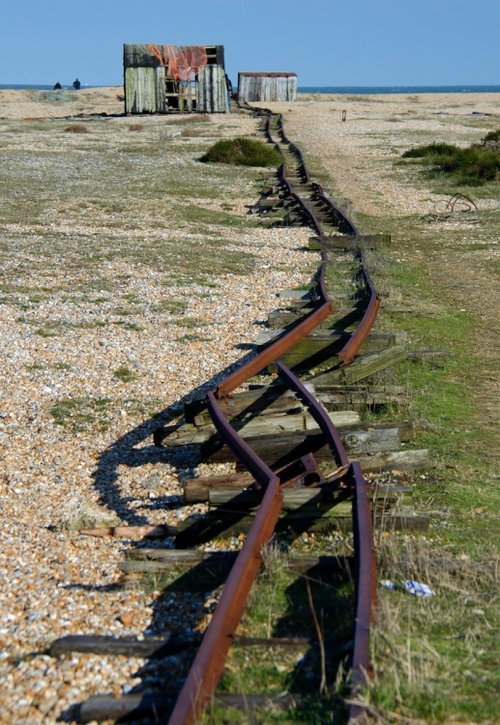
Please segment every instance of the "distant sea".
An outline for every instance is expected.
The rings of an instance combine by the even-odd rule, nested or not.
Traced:
[[[455,85],[451,86],[322,86],[318,87],[298,86],[298,93],[337,94],[414,94],[437,93],[500,93],[500,85]],[[29,84],[0,84],[0,90],[22,90],[26,89],[43,90],[52,90],[54,84],[49,85]],[[96,88],[121,85],[112,83],[107,85],[82,85],[82,89],[87,88]],[[62,90],[72,90],[72,85],[63,85]]]
[[[360,94],[414,94],[437,93],[496,93],[500,92],[500,85],[455,85],[451,86],[358,86],[332,87],[328,86],[316,87],[298,87],[298,93],[339,94],[347,94],[351,95]]]

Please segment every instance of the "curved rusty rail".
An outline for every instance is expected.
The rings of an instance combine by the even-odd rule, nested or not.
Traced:
[[[246,606],[247,599],[260,567],[262,559],[262,547],[271,540],[281,511],[283,483],[252,450],[227,421],[220,409],[214,394],[210,391],[207,396],[208,409],[219,434],[254,477],[258,485],[265,489],[260,507],[226,583],[219,602],[169,720],[170,725],[181,723],[195,723],[199,714],[209,702],[222,674],[226,657]],[[375,603],[375,569],[373,561],[371,519],[365,484],[359,464],[350,463],[339,435],[325,411],[307,388],[282,362],[277,362],[277,370],[280,378],[306,406],[322,431],[337,464],[345,469],[346,480],[352,488],[352,510],[356,558],[355,586],[356,590],[354,641],[352,661],[352,675],[353,691],[358,692],[365,680],[365,674],[369,668],[369,635],[370,619]]]
[[[343,367],[353,361],[367,337],[376,319],[380,306],[380,298],[375,289],[366,265],[363,251],[360,246],[358,253],[361,274],[364,280],[369,297],[367,305],[359,323],[347,342],[338,353],[338,357]],[[280,113],[277,118],[278,131],[284,144],[287,144],[298,160],[300,173],[305,184],[310,182],[311,191],[314,199],[324,205],[326,209],[341,232],[349,236],[360,237],[361,233],[351,219],[326,196],[322,187],[319,183],[311,181],[300,150],[287,138],[284,131],[282,115]],[[282,164],[278,172],[278,177],[284,186],[287,193],[302,209],[310,225],[319,237],[323,236],[322,227],[313,211],[299,195],[295,193],[287,178],[286,164]],[[273,143],[271,128],[271,113],[268,112],[264,126],[266,137]],[[266,109],[259,109],[264,114]]]
[[[332,306],[326,287],[326,253],[323,251],[319,277],[319,306],[294,328],[270,345],[255,357],[226,377],[213,392],[207,393],[207,407],[215,427],[221,438],[231,449],[238,460],[248,469],[263,492],[261,505],[225,585],[219,602],[168,722],[173,725],[193,723],[208,703],[222,674],[226,657],[246,605],[248,595],[259,570],[262,558],[261,550],[273,534],[280,513],[282,501],[282,486],[287,484],[263,462],[233,428],[220,409],[218,402],[274,361],[279,378],[307,408],[317,423],[328,445],[340,473],[352,491],[352,511],[355,542],[355,611],[354,644],[352,656],[352,691],[356,694],[364,682],[369,668],[369,655],[368,644],[370,620],[375,602],[375,579],[370,510],[364,481],[358,463],[350,463],[339,435],[326,412],[312,394],[279,358],[330,315]],[[372,322],[365,314],[362,323],[343,349],[342,363],[347,364],[354,355],[367,334]],[[280,168],[279,176],[289,195],[302,206],[313,227],[321,234],[321,227],[314,213],[294,191],[286,178],[286,167],[284,163]],[[372,294],[376,294],[361,256],[363,271],[366,283]],[[335,485],[322,478],[318,471],[318,485]],[[269,114],[266,120],[267,135],[272,142]],[[299,165],[306,167],[300,154]],[[281,134],[285,137],[280,117]],[[350,716],[356,715],[356,711],[351,709]]]
[[[244,612],[250,590],[260,568],[262,557],[261,550],[273,534],[281,510],[282,498],[280,480],[251,449],[226,420],[219,408],[214,394],[209,392],[207,396],[208,408],[216,428],[223,439],[231,448],[236,456],[248,469],[265,492],[258,512],[226,582],[220,599],[169,720],[172,725],[195,722],[198,715],[208,703],[222,674],[227,654],[232,643],[234,634]]]
[[[369,292],[370,296],[369,300],[362,318],[357,327],[346,344],[342,348],[339,352],[338,355],[342,365],[348,365],[355,357],[369,333],[377,316],[381,304],[379,296],[376,291],[364,261],[364,254],[362,250],[360,253],[361,263],[361,271],[364,278],[366,287]]]
[[[355,626],[353,642],[353,650],[351,658],[351,673],[350,682],[352,696],[358,696],[366,684],[371,672],[369,649],[370,622],[374,620],[377,595],[375,574],[376,568],[373,540],[371,513],[366,491],[366,487],[359,462],[353,461],[349,473],[350,481],[353,491],[353,524],[355,559],[356,574],[355,579]],[[351,704],[349,708],[349,720],[354,720],[365,713],[359,705]]]
[[[268,346],[258,355],[226,377],[217,387],[215,393],[217,398],[223,398],[233,391],[252,376],[257,374],[280,357],[313,330],[322,322],[328,318],[332,311],[332,303],[327,293],[325,280],[326,270],[326,253],[323,253],[323,258],[320,270],[319,280],[320,306],[289,332],[279,338]]]

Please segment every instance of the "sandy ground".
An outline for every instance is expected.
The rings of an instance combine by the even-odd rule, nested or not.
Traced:
[[[121,358],[115,349],[94,350],[95,336],[77,331],[67,341],[73,372],[83,356],[92,376],[82,382],[72,371],[62,384],[56,373],[30,379],[21,373],[39,357],[57,361],[62,349],[56,338],[35,340],[20,330],[17,311],[0,304],[6,366],[0,447],[1,458],[8,463],[8,474],[0,480],[3,520],[0,572],[5,582],[0,623],[0,723],[53,723],[69,705],[101,692],[123,693],[140,681],[136,676],[141,663],[129,663],[119,658],[72,656],[57,662],[39,652],[57,635],[90,632],[131,636],[151,633],[150,623],[154,613],[158,635],[162,612],[176,607],[175,596],[159,605],[150,594],[113,591],[119,573],[116,566],[128,542],[93,540],[49,530],[71,496],[96,503],[93,470],[98,460],[104,461],[102,475],[116,467],[112,442],[121,436],[125,441],[133,420],[125,416],[108,432],[72,444],[35,407],[43,397],[79,390],[81,385],[98,386],[102,395],[108,394],[105,364],[117,366]],[[433,133],[441,140],[468,143],[499,125],[499,97],[494,94],[454,95],[343,97],[300,97],[296,103],[274,105],[285,114],[287,134],[308,154],[321,158],[338,193],[353,200],[355,210],[383,218],[388,213],[426,215],[444,199],[414,185],[403,171],[394,173],[393,155]],[[262,303],[258,290],[284,288],[300,281],[303,256],[296,250],[309,234],[306,230],[286,233],[274,230],[256,236],[262,260],[258,279],[234,278],[225,298],[208,299],[197,312],[225,319],[239,293],[247,300],[246,318],[232,319],[231,334],[220,348],[213,344],[203,366],[184,367],[175,346],[168,348],[168,364],[156,381],[154,369],[143,390],[162,395],[166,404],[177,399],[242,354],[233,347],[239,339],[252,340],[251,320],[262,319],[274,303],[270,296]],[[122,88],[62,91],[58,100],[46,92],[0,91],[0,119],[51,119],[123,113]],[[456,293],[457,303],[479,316],[478,338],[490,333],[499,312],[494,303],[485,311],[481,304],[484,295],[497,299],[490,267],[498,239],[491,239],[491,244],[473,257],[465,248],[455,259],[437,245],[432,265],[439,265]],[[173,500],[180,491],[175,473],[159,460],[148,461],[149,428],[143,437],[136,462],[118,468],[122,496],[129,495],[141,520],[160,521],[155,498],[168,492]],[[153,325],[134,352],[136,362],[162,359],[166,352]],[[296,267],[296,273],[272,271],[285,258]],[[498,199],[480,200],[481,209],[497,209]],[[475,283],[465,273],[472,263],[476,272]],[[424,264],[432,263],[415,252],[413,258]],[[218,117],[213,125],[222,128],[227,119]],[[341,110],[347,110],[347,121],[341,122]],[[283,244],[283,259],[274,250]],[[488,399],[492,416],[496,400]],[[108,444],[109,458],[100,457]],[[23,415],[12,412],[14,402]]]
[[[0,90],[0,118],[19,119],[38,119],[62,117],[81,114],[122,114],[124,109],[123,94],[123,88],[119,87],[102,88],[96,89],[82,89],[78,91],[63,90],[59,91],[21,90]]]

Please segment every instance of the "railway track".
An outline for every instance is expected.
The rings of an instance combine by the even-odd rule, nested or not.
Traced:
[[[352,722],[364,712],[359,695],[370,673],[369,632],[376,601],[376,565],[374,557],[370,497],[375,508],[378,504],[363,477],[360,464],[344,445],[357,421],[346,422],[340,434],[337,421],[342,421],[342,409],[326,410],[315,388],[328,373],[341,374],[353,364],[371,332],[380,304],[367,267],[364,250],[374,244],[374,238],[362,235],[347,215],[328,198],[320,185],[312,180],[300,151],[286,136],[281,117],[266,110],[251,110],[261,116],[263,136],[276,147],[284,160],[276,176],[265,188],[255,210],[269,218],[278,210],[288,224],[306,224],[315,234],[313,245],[321,249],[321,260],[313,286],[288,316],[283,315],[273,338],[252,358],[236,368],[203,398],[186,405],[182,424],[156,432],[156,445],[200,444],[203,460],[236,460],[239,468],[233,476],[195,479],[185,492],[186,501],[208,500],[221,503],[211,518],[198,519],[176,530],[175,549],[139,548],[124,565],[125,573],[133,578],[137,570],[159,571],[168,566],[195,566],[205,561],[229,571],[212,617],[202,638],[149,638],[138,640],[97,637],[67,637],[53,643],[50,651],[54,656],[73,651],[114,653],[134,657],[160,657],[181,651],[196,651],[184,682],[175,698],[160,693],[94,697],[79,706],[76,717],[82,722],[124,718],[179,723],[195,723],[212,701],[243,707],[262,706],[268,701],[286,706],[300,701],[300,693],[277,697],[263,695],[225,696],[216,691],[231,646],[293,647],[311,638],[244,638],[236,633],[262,565],[263,552],[277,531],[289,526],[296,537],[329,510],[342,508],[344,521],[353,531],[353,555],[340,558],[333,552],[319,556],[291,558],[287,566],[303,575],[322,568],[330,585],[339,574],[351,580],[353,590],[350,635],[340,658],[349,667],[345,683],[350,696],[340,718]],[[247,532],[239,551],[207,551],[197,546],[234,529]],[[321,331],[327,323],[328,343],[322,352],[293,357],[304,340]],[[312,645],[323,652],[336,633],[317,630],[317,641]],[[309,433],[298,437],[294,425],[299,417]],[[293,497],[298,501],[299,515],[291,509]],[[329,248],[335,255],[335,265],[328,263]],[[320,373],[310,374],[319,361],[323,366]],[[381,441],[390,429],[380,428]]]

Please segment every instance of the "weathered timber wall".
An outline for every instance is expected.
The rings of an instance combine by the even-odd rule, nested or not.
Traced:
[[[129,67],[125,69],[125,113],[156,113],[165,111],[165,69],[161,65],[155,68],[151,67]]]
[[[295,100],[297,89],[297,77],[295,73],[239,73],[238,78],[238,94],[239,100],[248,102],[255,101],[286,102]]]
[[[229,105],[224,68],[218,65],[207,65],[200,73],[196,96],[197,100],[197,109],[200,112],[213,113],[222,113],[229,112]]]

